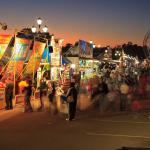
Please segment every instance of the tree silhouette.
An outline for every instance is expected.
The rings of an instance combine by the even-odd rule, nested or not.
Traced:
[[[64,53],[68,51],[71,47],[72,47],[74,46],[70,43],[67,43],[66,45],[62,47],[62,53]]]
[[[122,45],[118,47],[113,48],[112,55],[113,59],[117,58],[115,56],[116,51],[122,51],[123,50],[125,54],[133,57],[138,57],[138,59],[142,60],[146,58],[146,56],[144,52],[144,48],[141,46],[136,45],[138,44],[134,44],[131,42],[126,43],[128,44],[125,43]]]

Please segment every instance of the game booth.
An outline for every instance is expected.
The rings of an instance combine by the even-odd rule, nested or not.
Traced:
[[[0,59],[1,61],[3,57],[3,61],[4,62],[0,61],[0,78],[2,78],[2,72],[4,68],[5,64],[7,64],[8,60],[4,59],[4,56],[6,56],[6,50],[8,53],[8,49],[11,49],[10,45],[10,41],[12,41],[13,37],[12,39],[12,35],[0,35]],[[0,82],[0,109],[6,108],[5,107],[5,83],[1,81]],[[8,57],[9,59],[9,55],[7,55]]]
[[[35,84],[37,88],[38,87],[40,86],[40,80],[42,76],[47,76],[45,77],[49,80],[59,80],[59,77],[61,65],[61,50],[62,46],[59,40],[51,39],[50,45],[46,46],[47,41],[45,40],[40,40],[36,38],[32,39],[26,37],[22,37],[17,34],[14,36],[0,36],[0,66],[1,83],[5,85],[5,81],[9,79],[14,86],[14,90],[15,100],[16,103],[20,103],[22,98],[21,94],[22,94],[20,89],[23,89],[24,86],[26,86],[24,80],[26,77],[30,77]],[[4,98],[5,98],[4,94],[0,94],[1,96],[0,104],[0,108],[2,108],[5,102]],[[39,99],[39,93],[37,90],[35,93],[35,97]],[[1,93],[5,93],[4,92],[5,87],[1,86]],[[51,50],[49,50],[49,47],[51,47]]]

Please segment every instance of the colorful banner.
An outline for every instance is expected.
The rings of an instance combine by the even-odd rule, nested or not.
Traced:
[[[6,104],[5,103],[5,88],[0,88],[0,109],[4,109]]]
[[[55,44],[53,47],[53,53],[51,53],[51,66],[57,67],[61,65],[61,46],[60,48],[59,44]]]
[[[79,57],[84,58],[93,58],[93,45],[85,41],[81,40],[79,40],[79,45],[78,43],[79,49]]]
[[[58,80],[59,78],[60,68],[58,67],[52,67],[51,70],[51,80]]]
[[[19,75],[22,71],[24,63],[25,60],[30,48],[30,43],[32,42],[28,39],[20,38],[16,37],[15,40],[15,44],[13,53],[10,61],[9,62],[9,63],[3,77],[3,79],[8,79],[13,81],[14,77],[14,73],[15,75]]]
[[[24,75],[28,74],[26,75],[32,75],[34,71],[34,73],[35,73],[40,65],[40,62],[42,58],[42,55],[46,45],[46,43],[43,43],[39,41],[35,41],[34,43],[33,50],[27,65],[23,73]]]
[[[60,58],[61,59],[60,53],[52,53],[51,56],[51,66],[60,66],[61,64]]]
[[[16,37],[15,42],[15,48],[13,54],[13,58],[11,58],[15,61],[25,61],[27,56],[30,49],[31,40],[23,38],[20,38]]]
[[[14,42],[15,38],[13,36],[10,40],[10,41],[8,45],[1,58],[0,62],[0,66],[4,67],[9,61],[12,56],[14,46]]]
[[[0,35],[0,59],[1,59],[6,49],[7,48],[12,36],[10,35]]]
[[[45,48],[43,54],[42,53],[42,58],[41,62],[44,63],[50,63],[50,61],[51,53],[49,53],[49,49],[47,48]]]

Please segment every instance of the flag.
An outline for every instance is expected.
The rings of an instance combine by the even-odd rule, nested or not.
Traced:
[[[23,70],[23,75],[33,75],[33,73],[35,73],[40,65],[40,62],[42,58],[42,55],[44,51],[46,45],[47,44],[39,41],[35,41],[33,47],[32,53],[29,60],[27,65],[26,66],[24,72]]]
[[[85,41],[81,40],[80,39],[78,43],[79,53],[79,57],[84,58],[93,58],[93,48],[92,44],[89,43]]]
[[[30,48],[30,43],[32,42],[28,39],[16,37],[15,40],[14,48],[11,59],[10,60],[7,67],[5,72],[3,76],[3,79],[8,79],[13,81],[14,79],[14,74],[18,76],[22,71],[24,63]]]
[[[55,43],[53,46],[53,53],[51,53],[51,66],[55,67],[59,67],[61,64],[61,46],[60,48],[59,44]]]
[[[1,59],[6,49],[7,48],[12,36],[10,35],[0,35],[0,59]]]
[[[15,38],[13,37],[11,37],[11,38],[8,45],[5,50],[3,54],[0,56],[2,56],[0,60],[0,66],[4,66],[3,67],[8,64],[9,61],[12,55],[13,51]]]

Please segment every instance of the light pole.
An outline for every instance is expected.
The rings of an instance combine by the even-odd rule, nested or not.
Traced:
[[[40,31],[41,25],[42,23],[42,19],[40,17],[37,19],[37,23],[39,27],[39,33]]]
[[[117,51],[115,53],[115,58],[119,59],[120,64],[119,65],[119,66],[121,70],[122,71],[123,71],[124,63],[124,50],[122,49],[117,49]]]
[[[38,31],[36,26],[32,26],[31,30],[33,34],[33,36],[34,40],[33,38],[34,43],[36,42],[35,41],[36,38],[40,38],[40,37],[45,40],[46,40],[46,44],[48,47],[48,40],[45,36],[46,33],[48,33],[48,27],[45,25],[42,29],[43,32],[41,32],[41,28],[42,22],[43,22],[41,18],[40,17],[37,19],[38,29]],[[33,46],[33,51],[34,49],[33,53],[34,61],[33,72],[33,76],[32,79],[33,77],[33,81],[34,83],[35,71],[35,47],[34,48]],[[44,32],[44,36],[43,38],[43,34]],[[36,45],[34,44],[34,47]]]
[[[37,19],[38,29],[38,33],[37,30],[36,26],[32,26],[32,28],[31,29],[33,33],[36,33],[36,31],[39,35],[41,32],[41,26],[43,21],[40,17]],[[48,31],[48,27],[45,25],[42,29],[44,33],[47,33]]]

